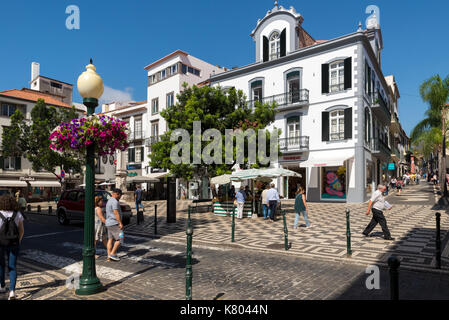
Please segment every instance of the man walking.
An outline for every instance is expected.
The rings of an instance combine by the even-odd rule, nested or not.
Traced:
[[[267,184],[261,195],[262,200],[262,204],[264,220],[268,219],[269,215],[270,217],[269,208],[267,202],[267,195],[268,191],[270,188],[269,184]]]
[[[134,194],[134,198],[136,206],[136,212],[140,211],[139,210],[139,205],[142,209],[143,212],[144,210],[144,208],[142,204],[143,195],[143,191],[141,189],[140,185],[138,185],[136,190]]]
[[[246,195],[243,187],[240,187],[240,190],[235,194],[237,205],[237,217],[238,219],[242,219],[243,215],[244,204],[246,199]]]
[[[271,221],[275,221],[275,217],[276,207],[278,203],[280,203],[279,193],[278,192],[275,188],[275,185],[272,183],[270,188],[267,193],[267,205],[269,206],[270,214],[270,219]]]
[[[107,249],[108,257],[107,261],[113,260],[114,261],[120,261],[120,258],[117,257],[116,253],[120,244],[120,234],[123,229],[123,225],[121,221],[121,210],[119,202],[123,192],[119,189],[113,189],[112,196],[108,201],[106,205],[106,221],[105,225],[108,231],[108,238]]]
[[[387,222],[383,213],[383,210],[386,209],[391,210],[391,206],[388,208],[386,207],[385,200],[383,196],[383,192],[385,192],[386,188],[385,186],[380,184],[377,189],[373,194],[370,200],[368,205],[368,209],[365,215],[369,215],[371,210],[373,215],[372,219],[366,228],[363,232],[364,236],[368,237],[371,231],[375,228],[378,223],[381,225],[382,230],[384,234],[384,240],[395,240],[391,236],[390,232],[387,225]]]

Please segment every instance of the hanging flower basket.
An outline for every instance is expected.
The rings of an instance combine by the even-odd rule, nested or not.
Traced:
[[[87,118],[75,119],[71,120],[70,123],[62,123],[56,128],[52,132],[49,137],[51,141],[50,148],[55,151],[61,153],[86,154],[88,146],[94,143],[96,147],[96,153],[100,156],[114,154],[116,150],[124,151],[129,147],[128,138],[128,130],[125,122],[113,117],[93,115]]]

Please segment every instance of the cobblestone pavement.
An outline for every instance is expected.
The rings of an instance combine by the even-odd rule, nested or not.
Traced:
[[[218,297],[222,300],[265,300],[380,299],[389,299],[389,277],[386,268],[380,268],[380,289],[368,290],[365,283],[369,275],[365,270],[366,266],[332,262],[324,263],[310,259],[274,254],[267,254],[251,250],[234,250],[226,248],[209,248],[196,245],[192,261],[193,267],[193,284],[192,291],[194,300],[212,300]],[[19,273],[17,291],[18,299],[27,300],[185,300],[185,246],[178,244],[170,244],[160,240],[129,236],[126,247],[120,251],[121,262],[105,262],[103,250],[99,250],[100,256],[97,260],[97,273],[106,290],[101,293],[89,296],[77,296],[72,289],[66,288],[66,281],[70,273],[68,264],[62,268],[49,267],[54,261],[43,264],[41,258],[26,255],[19,260],[18,267]],[[447,275],[400,270],[400,299],[449,299],[449,279]],[[73,256],[73,251],[80,250],[75,246],[67,247],[66,255]],[[118,277],[114,278],[113,273],[103,274],[102,268],[113,270]]]
[[[374,263],[386,266],[388,258],[393,255],[400,257],[402,265],[418,269],[433,270],[435,265],[435,193],[432,186],[426,184],[406,186],[400,197],[391,192],[387,198],[394,206],[392,210],[384,212],[394,241],[383,240],[380,225],[373,232],[373,237],[367,238],[361,234],[372,217],[364,215],[368,204],[310,203],[309,217],[313,228],[307,228],[303,225],[296,230],[292,229],[295,216],[293,208],[293,201],[283,201],[282,205],[287,213],[288,239],[292,246],[287,252],[284,248],[284,233],[283,222],[281,218],[272,223],[262,218],[248,218],[236,221],[235,242],[231,243],[231,217],[216,216],[211,213],[195,213],[191,215],[194,232],[194,244],[229,246],[268,252],[278,252],[293,256],[306,257],[338,262],[347,261],[364,265]],[[173,224],[166,224],[164,214],[158,213],[157,233],[163,239],[185,242],[186,213],[178,213],[177,222]],[[145,236],[154,235],[154,216],[150,212],[143,224],[138,225],[133,223],[125,228],[127,233]],[[449,214],[442,209],[441,226],[441,238],[445,249],[449,239]],[[346,219],[346,208],[350,209],[351,239],[352,257],[347,258]],[[449,246],[443,252],[442,262],[444,270],[449,271]]]
[[[192,213],[192,223],[194,227],[193,284],[193,300],[211,300],[218,296],[225,300],[367,299],[389,299],[389,278],[385,262],[388,257],[394,254],[402,260],[400,272],[400,299],[449,299],[448,255],[449,247],[447,243],[449,224],[447,213],[443,207],[436,206],[434,190],[428,184],[406,187],[401,196],[391,193],[387,199],[395,206],[387,215],[388,224],[396,241],[388,242],[379,237],[365,238],[359,235],[371,218],[364,215],[366,204],[342,204],[310,203],[310,218],[313,225],[312,229],[300,228],[296,231],[292,230],[294,216],[291,201],[283,201],[283,207],[287,212],[291,249],[285,252],[282,220],[271,223],[259,218],[250,218],[236,221],[236,242],[231,243],[231,218],[205,213]],[[77,300],[81,299],[132,300],[185,299],[185,273],[186,213],[179,212],[176,224],[165,224],[165,212],[158,212],[158,235],[154,235],[153,212],[146,210],[145,224],[135,225],[135,216],[130,226],[126,227],[126,243],[119,251],[120,262],[107,262],[105,258],[106,252],[101,244],[97,251],[97,275],[107,290],[101,293],[86,297],[76,296],[73,289],[66,288],[67,278],[81,272],[82,260],[82,225],[60,226],[52,216],[30,215],[26,229],[35,233],[27,233],[18,263],[19,276],[17,290],[18,298],[26,300]],[[442,213],[442,235],[444,242],[443,271],[433,268],[435,216],[436,209]],[[365,283],[368,276],[365,269],[370,265],[380,266],[380,290],[368,290]],[[353,254],[351,258],[346,257],[346,235],[345,208],[351,209],[352,245]],[[381,233],[378,226],[374,233]]]

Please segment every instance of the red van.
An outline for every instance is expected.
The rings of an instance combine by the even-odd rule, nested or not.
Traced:
[[[56,214],[58,219],[58,222],[62,225],[67,225],[73,220],[79,221],[83,221],[84,217],[84,209],[85,189],[74,189],[72,190],[67,190],[62,193],[60,198],[57,204],[57,210]],[[127,204],[123,202],[120,202],[121,209],[122,213],[122,221],[123,225],[129,224],[131,219],[132,215],[131,207]],[[103,205],[102,209],[104,215],[107,201],[112,197],[110,193],[104,190],[95,190],[95,196],[103,196]]]

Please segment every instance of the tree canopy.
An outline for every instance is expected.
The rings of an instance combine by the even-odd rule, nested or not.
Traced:
[[[25,119],[23,113],[18,110],[11,116],[11,126],[3,128],[2,143],[3,157],[14,157],[23,156],[31,162],[33,171],[44,170],[53,173],[61,182],[61,177],[56,174],[56,168],[64,169],[69,173],[80,173],[83,163],[83,159],[67,154],[60,154],[48,148],[50,144],[49,135],[61,122],[68,122],[73,119],[78,117],[74,107],[70,109],[62,108],[56,108],[52,106],[46,106],[44,99],[39,99],[31,112],[31,121]]]
[[[252,128],[257,134],[259,130],[264,130],[267,145],[265,150],[270,150],[269,145],[270,132],[265,128],[274,121],[276,104],[269,105],[257,102],[253,105],[248,105],[246,98],[242,91],[231,88],[226,90],[219,87],[211,87],[207,86],[201,87],[189,87],[184,83],[182,92],[177,95],[178,102],[173,106],[164,109],[161,113],[167,124],[167,132],[161,136],[160,141],[152,145],[150,157],[150,167],[169,169],[174,176],[187,179],[206,175],[212,176],[230,173],[235,161],[231,164],[225,162],[225,141],[227,129],[244,131]],[[194,156],[193,139],[194,121],[200,121],[202,134],[209,129],[214,129],[221,134],[222,140],[218,141],[222,151],[221,155],[212,154],[219,157],[223,160],[221,164],[213,163],[205,163],[203,158],[200,164],[187,163],[174,164],[170,158],[171,150],[178,142],[169,140],[173,132],[178,129],[185,129],[190,135],[190,161]],[[254,147],[258,140],[249,137],[245,144],[244,156],[245,164],[248,164],[248,144]],[[233,147],[232,152],[234,160],[238,155],[239,149],[235,147],[235,137],[233,137]],[[201,141],[201,150],[213,143],[212,141]],[[256,158],[256,162],[251,164],[251,167],[265,166]]]

